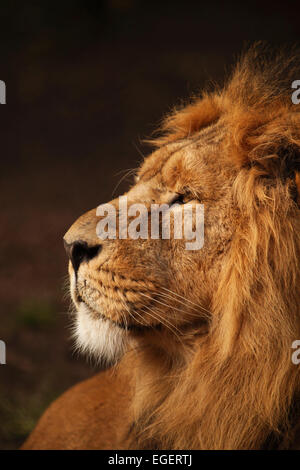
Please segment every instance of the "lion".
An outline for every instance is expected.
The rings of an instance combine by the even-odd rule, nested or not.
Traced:
[[[300,338],[299,291],[300,211],[300,107],[291,102],[291,84],[299,75],[299,61],[278,51],[274,56],[265,46],[253,45],[240,59],[230,77],[222,88],[204,93],[173,112],[164,119],[159,136],[151,141],[156,146],[137,171],[135,181],[126,194],[129,203],[153,203],[183,206],[203,204],[205,212],[203,248],[196,250],[187,250],[183,239],[119,239],[100,240],[96,232],[99,219],[94,209],[81,216],[66,233],[64,241],[69,258],[70,291],[76,310],[74,317],[74,332],[79,348],[95,357],[106,367],[104,371],[70,389],[51,405],[25,443],[22,449],[300,449],[299,423],[300,368],[291,361],[293,341]],[[116,198],[111,204],[118,207]]]

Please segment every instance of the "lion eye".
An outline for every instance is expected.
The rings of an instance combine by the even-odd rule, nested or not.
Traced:
[[[185,202],[185,195],[183,194],[176,194],[172,200],[171,199],[170,205],[177,204],[185,204],[186,200]]]

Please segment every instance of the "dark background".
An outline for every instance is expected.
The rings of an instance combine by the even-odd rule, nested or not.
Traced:
[[[141,155],[150,151],[141,141],[150,136],[164,114],[183,99],[215,80],[221,81],[245,43],[263,37],[276,44],[295,42],[298,38],[299,8],[293,4],[251,2],[251,6],[239,3],[225,2],[219,5],[215,2],[111,0],[101,1],[0,1],[0,79],[7,83],[7,104],[0,107],[0,180],[1,196],[0,217],[0,338],[7,343],[7,365],[0,366],[0,449],[17,448],[26,437],[49,402],[73,384],[95,373],[95,369],[83,359],[74,357],[68,327],[69,301],[64,292],[67,264],[61,237],[74,220],[85,211],[111,199],[114,188],[126,171],[139,165]],[[125,178],[114,194],[119,195],[128,185]]]

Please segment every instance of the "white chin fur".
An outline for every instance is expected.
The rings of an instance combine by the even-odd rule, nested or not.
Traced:
[[[103,365],[111,365],[117,362],[122,356],[125,350],[126,336],[126,332],[111,322],[100,317],[97,319],[92,318],[86,305],[81,303],[78,310],[74,327],[74,336],[76,340],[76,345],[81,352],[90,354]]]

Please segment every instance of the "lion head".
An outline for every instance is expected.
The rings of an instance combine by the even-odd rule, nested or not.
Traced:
[[[75,334],[80,347],[109,363],[121,362],[130,371],[133,393],[134,424],[131,435],[132,447],[149,448],[250,449],[271,446],[290,439],[300,385],[300,369],[291,362],[291,344],[300,337],[299,292],[300,215],[299,209],[300,133],[300,107],[291,102],[291,83],[297,78],[297,62],[280,54],[269,60],[270,53],[254,46],[240,61],[227,84],[220,90],[205,94],[168,116],[162,127],[161,137],[155,140],[156,149],[142,164],[136,174],[135,182],[126,194],[128,204],[165,204],[183,211],[186,204],[204,206],[204,243],[200,250],[187,250],[185,238],[176,238],[171,226],[170,238],[119,238],[100,240],[96,229],[100,218],[94,209],[79,218],[63,238],[70,258],[69,269],[72,298],[76,307]],[[119,211],[119,199],[110,203]]]

